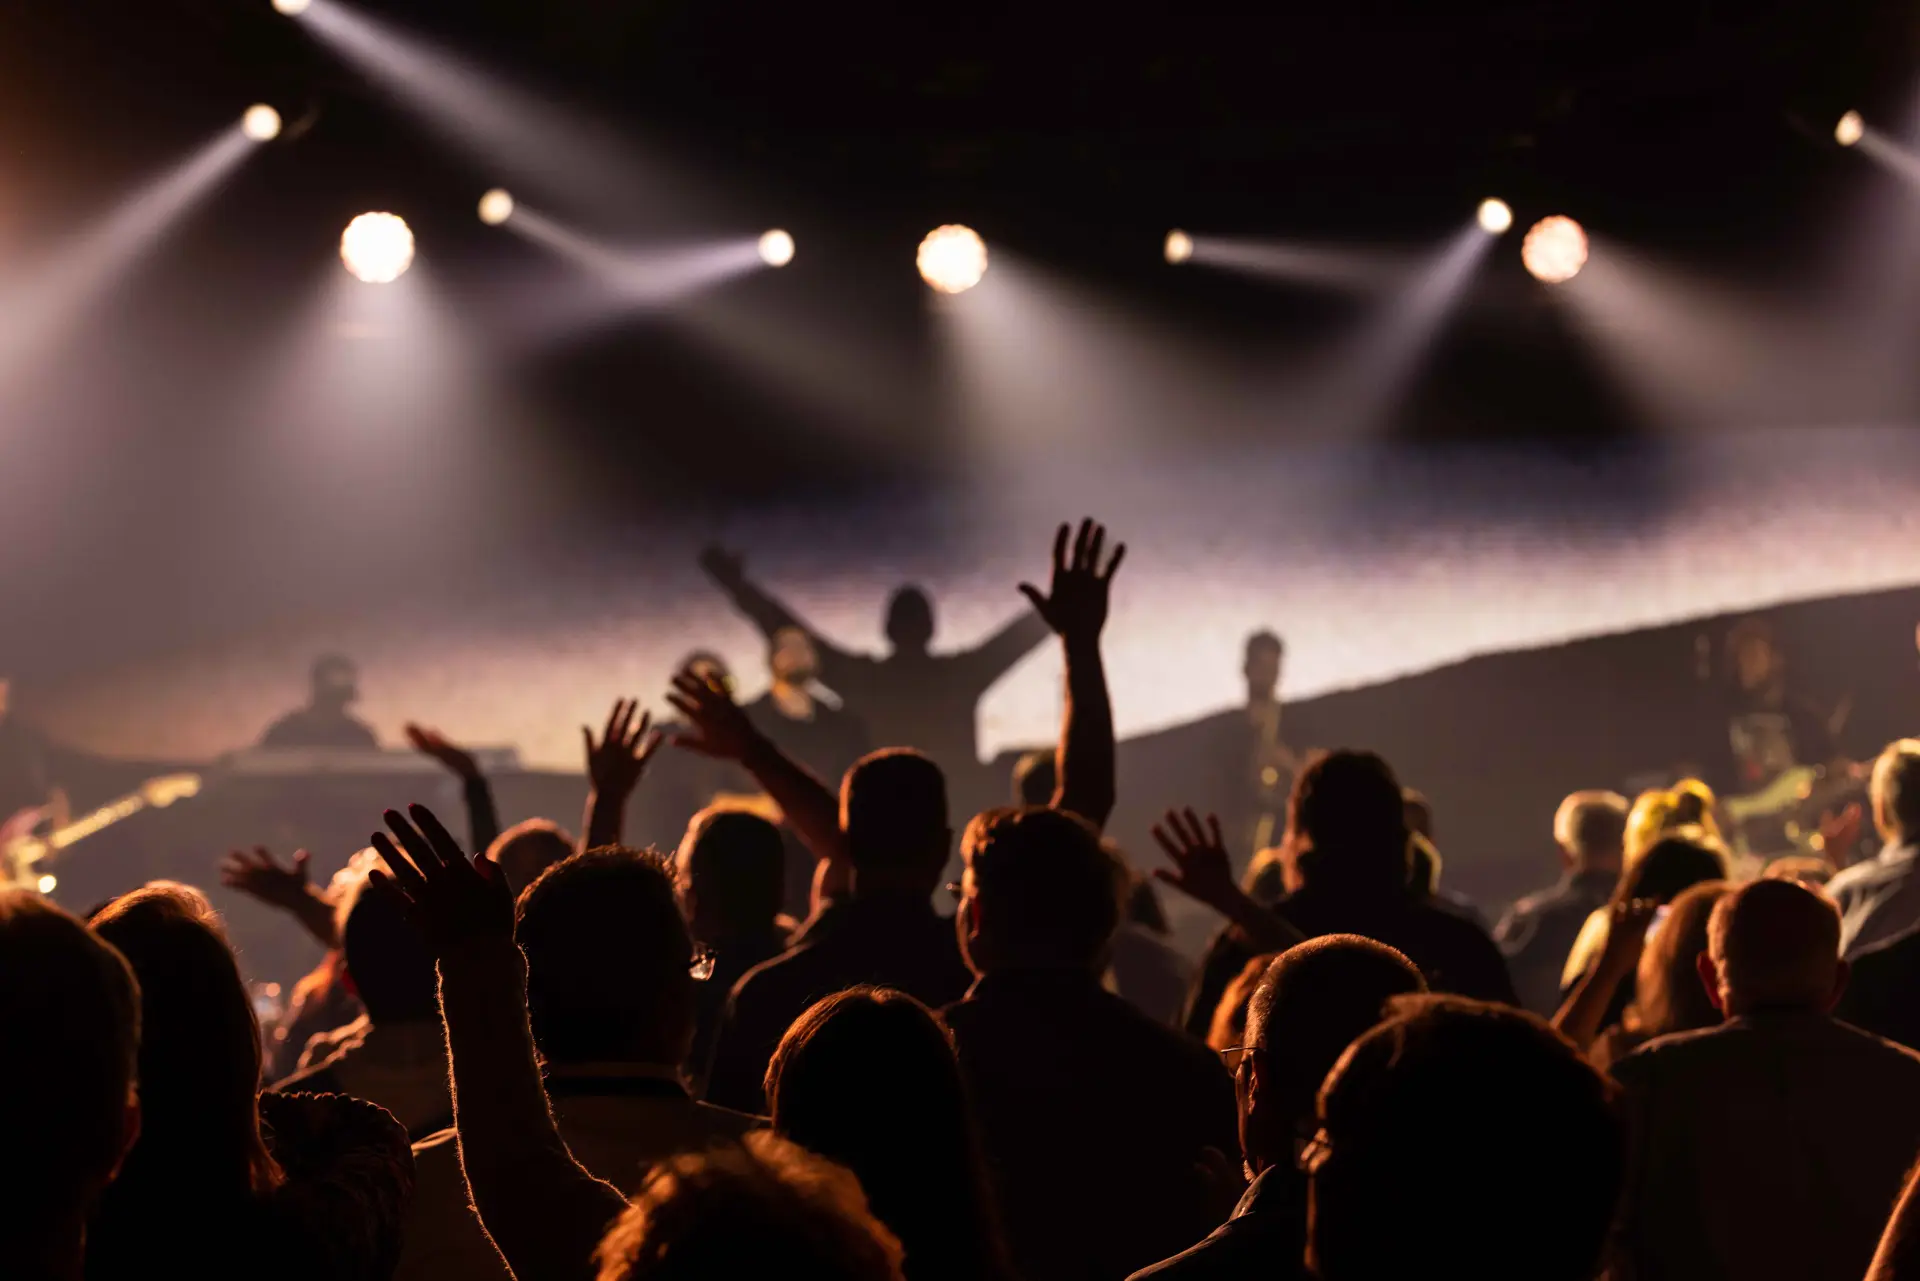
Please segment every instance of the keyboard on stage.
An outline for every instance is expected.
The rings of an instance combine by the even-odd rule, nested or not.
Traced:
[[[221,757],[216,767],[230,777],[243,778],[309,777],[318,775],[345,776],[445,775],[445,765],[417,751],[368,748],[297,748],[251,747]],[[494,747],[469,749],[483,774],[490,775],[519,771],[522,765],[515,747]]]

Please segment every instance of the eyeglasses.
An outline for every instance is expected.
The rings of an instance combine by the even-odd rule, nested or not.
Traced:
[[[711,979],[715,970],[716,954],[710,949],[703,948],[696,951],[689,964],[688,973],[695,982],[705,982]]]
[[[1225,1048],[1218,1052],[1222,1062],[1230,1074],[1237,1074],[1241,1065],[1252,1047],[1241,1045]]]
[[[949,881],[943,887],[944,891],[957,902],[963,899],[965,895],[965,887],[961,881]]]

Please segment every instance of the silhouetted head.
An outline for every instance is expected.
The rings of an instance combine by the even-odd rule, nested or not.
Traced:
[[[1713,1026],[1721,1021],[1720,1013],[1700,979],[1699,958],[1708,950],[1708,926],[1715,904],[1733,888],[1730,882],[1715,880],[1693,885],[1674,898],[1665,917],[1649,937],[1637,968],[1632,1002],[1622,1016],[1622,1027],[1639,1037],[1648,1038]]]
[[[1784,658],[1777,644],[1772,626],[1764,619],[1754,617],[1741,620],[1729,630],[1725,643],[1726,663],[1729,676],[1739,690],[1751,693],[1765,690],[1783,674]]]
[[[173,882],[154,882],[108,903],[92,920],[94,931],[126,957],[138,982],[141,998],[140,1090],[142,1129],[120,1177],[104,1199],[103,1213],[138,1212],[186,1192],[204,1200],[237,1199],[265,1193],[280,1182],[281,1174],[262,1141],[257,1108],[262,1062],[260,1034],[252,1004],[216,913],[200,891]]]
[[[527,1006],[533,1034],[543,1056],[553,1063],[629,1062],[676,1068],[690,1052],[694,1022],[693,944],[676,899],[672,874],[665,860],[652,852],[612,846],[573,855],[548,869],[518,897],[516,938],[527,958]]]
[[[774,1132],[853,1171],[867,1191],[873,1212],[900,1240],[909,1258],[926,1261],[945,1256],[939,1275],[984,1277],[983,1262],[997,1256],[999,1249],[972,1112],[947,1031],[934,1014],[911,996],[893,990],[857,987],[819,1001],[792,1023],[771,1060],[764,1081]],[[915,1268],[916,1276],[934,1276],[933,1270]]]
[[[736,683],[729,666],[721,656],[709,650],[696,650],[686,654],[674,668],[676,672],[687,671],[700,678],[717,680],[731,694],[735,693]]]
[[[1556,812],[1553,827],[1555,841],[1561,850],[1563,863],[1573,871],[1617,871],[1622,865],[1629,804],[1620,793],[1603,790],[1583,790],[1567,795]]]
[[[1624,874],[1615,892],[1616,900],[1646,899],[1659,903],[1671,903],[1682,891],[1702,882],[1727,879],[1729,871],[1725,854],[1717,845],[1696,830],[1681,829],[1660,838]]]
[[[884,632],[895,651],[911,654],[924,653],[930,645],[934,631],[934,612],[931,598],[924,589],[916,585],[906,585],[897,589],[888,601]]]
[[[748,1133],[739,1145],[674,1156],[656,1164],[597,1248],[598,1281],[713,1281],[717,1278],[789,1277],[833,1281],[900,1281],[902,1253],[899,1241],[873,1216],[857,1179],[847,1170],[769,1132]]]
[[[357,668],[351,660],[339,654],[328,654],[317,659],[311,668],[311,698],[313,706],[318,708],[345,709],[357,700]]]
[[[139,1045],[139,993],[127,962],[82,923],[39,896],[23,890],[0,890],[0,1044],[0,1097],[11,1101],[0,1158],[6,1196],[0,1200],[0,1231],[16,1266],[30,1265],[39,1257],[75,1247],[87,1212],[113,1178],[139,1130],[136,1068]]]
[[[1022,969],[1096,970],[1104,966],[1114,932],[1118,928],[1127,882],[1124,866],[1103,845],[1096,830],[1079,816],[1051,808],[1023,807],[986,811],[972,819],[961,842],[965,868],[957,926],[964,955],[975,974]]]
[[[1839,1000],[1848,968],[1839,958],[1840,915],[1833,901],[1821,890],[1788,880],[1762,879],[1737,887],[1716,902],[1709,921],[1707,955],[1700,960],[1700,974],[1719,1008],[1731,1018],[1769,1010],[1830,1011]]]
[[[349,888],[339,908],[339,935],[345,966],[369,1018],[375,1025],[440,1020],[435,956],[406,914],[402,900],[392,887],[363,879]]]
[[[1920,839],[1920,738],[1896,740],[1883,749],[1873,765],[1870,783],[1870,800],[1875,824],[1883,839],[1902,842]]]
[[[1346,1047],[1381,1020],[1392,997],[1426,992],[1426,982],[1412,962],[1396,949],[1362,936],[1340,934],[1317,937],[1288,950],[1270,962],[1249,1001],[1236,1076],[1242,1146],[1251,1169],[1293,1162],[1297,1144],[1312,1136],[1319,1087]]]
[[[1373,752],[1342,750],[1316,755],[1297,776],[1289,803],[1289,831],[1301,847],[1295,864],[1304,883],[1385,893],[1402,891],[1409,881],[1408,832],[1401,786],[1386,762]]]
[[[1057,781],[1056,752],[1052,749],[1036,749],[1022,754],[1015,764],[1013,771],[1013,805],[1046,806],[1051,804]]]
[[[1585,1062],[1571,1044],[1531,1013],[1453,997],[1396,998],[1386,1019],[1350,1046],[1326,1079],[1319,1100],[1320,1131],[1305,1158],[1310,1171],[1309,1262],[1321,1281],[1375,1281],[1379,1277],[1470,1276],[1488,1281],[1591,1281],[1602,1263],[1623,1182],[1625,1135],[1608,1080]]]
[[[804,629],[796,626],[787,626],[776,630],[770,639],[768,660],[770,673],[776,683],[804,687],[816,680],[819,672],[819,656],[813,640]]]
[[[938,884],[952,845],[944,774],[930,758],[910,748],[888,748],[868,754],[853,765],[842,780],[841,820],[854,873],[855,896],[896,893],[921,897],[930,896]]]
[[[1261,630],[1248,637],[1244,648],[1243,670],[1249,702],[1269,701],[1275,698],[1281,677],[1284,657],[1284,642],[1272,631]]]
[[[488,848],[487,857],[502,869],[510,888],[517,895],[547,869],[574,853],[575,838],[550,819],[534,818],[521,821],[499,834]]]
[[[779,829],[759,814],[713,806],[693,816],[674,859],[676,887],[695,939],[709,946],[737,938],[761,937],[773,930],[784,898],[785,852]]]

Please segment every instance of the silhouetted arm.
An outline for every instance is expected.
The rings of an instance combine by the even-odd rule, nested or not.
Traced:
[[[379,833],[372,839],[390,872],[372,874],[381,888],[395,887],[437,959],[451,1070],[455,1117],[463,1171],[481,1223],[516,1277],[546,1281],[588,1281],[595,1276],[592,1254],[607,1226],[626,1208],[621,1191],[593,1177],[573,1159],[553,1122],[525,1009],[525,961],[513,939],[513,898],[501,871],[483,856],[468,859],[429,810],[413,805],[411,822],[391,810],[384,817],[396,840]]]
[[[1603,1020],[1621,984],[1634,973],[1644,948],[1646,934],[1659,904],[1649,900],[1632,900],[1613,904],[1610,909],[1608,940],[1598,962],[1583,974],[1552,1019],[1552,1025],[1566,1036],[1584,1055],[1602,1031]]]
[[[1283,917],[1258,905],[1234,879],[1218,817],[1209,814],[1204,829],[1195,811],[1188,809],[1180,813],[1169,809],[1151,833],[1173,864],[1173,868],[1153,868],[1152,876],[1221,913],[1231,924],[1240,930],[1253,953],[1283,951],[1305,940],[1305,936]]]
[[[700,559],[701,567],[741,613],[745,615],[769,639],[782,628],[795,627],[815,636],[813,629],[787,606],[746,577],[743,559],[736,553],[713,545],[702,552]]]
[[[334,904],[322,892],[311,885],[309,878],[309,853],[304,850],[295,851],[290,869],[282,867],[265,847],[257,847],[251,852],[233,850],[219,868],[222,885],[291,914],[324,948],[332,949],[339,946]]]
[[[470,840],[474,850],[483,852],[491,847],[501,831],[491,787],[471,753],[455,744],[438,730],[410,723],[403,728],[412,747],[436,760],[461,780],[465,806],[468,814]]]
[[[1908,1179],[1882,1236],[1866,1277],[1866,1281],[1913,1281],[1920,1276],[1920,1165],[1916,1165]]]
[[[588,776],[590,785],[578,851],[622,843],[627,806],[662,738],[659,734],[650,732],[651,715],[643,712],[635,722],[638,700],[620,699],[613,705],[600,741],[596,744],[590,727],[582,726]]]
[[[1044,596],[1029,583],[1019,587],[1035,607],[1034,617],[1061,637],[1066,675],[1066,699],[1061,737],[1056,756],[1056,789],[1051,801],[1052,807],[1077,814],[1103,830],[1116,802],[1116,751],[1112,712],[1100,646],[1100,635],[1108,613],[1111,580],[1125,555],[1125,544],[1117,544],[1104,572],[1099,565],[1106,530],[1089,519],[1082,522],[1068,558],[1069,525],[1061,524],[1056,535],[1049,593]]]
[[[959,660],[976,692],[976,698],[982,695],[1047,637],[1050,629],[1045,619],[1035,611],[1016,616],[984,642],[960,656]]]

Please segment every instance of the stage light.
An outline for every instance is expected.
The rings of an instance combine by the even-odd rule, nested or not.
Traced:
[[[1835,126],[1834,135],[1836,142],[1845,147],[1852,147],[1862,140],[1865,131],[1864,120],[1858,111],[1850,110],[1841,117]]]
[[[1504,201],[1497,198],[1489,198],[1481,201],[1477,211],[1477,220],[1480,227],[1489,234],[1500,235],[1509,230],[1513,222],[1513,215],[1511,209]]]
[[[280,115],[273,107],[263,104],[258,104],[249,108],[242,117],[242,129],[248,138],[261,143],[273,140],[281,133],[282,121]]]
[[[776,268],[785,266],[792,261],[796,248],[793,237],[786,231],[779,229],[766,231],[758,240],[758,250],[761,260],[768,265]]]
[[[988,266],[987,248],[977,233],[964,225],[948,224],[931,231],[919,245],[916,260],[918,269],[926,283],[939,292],[953,294],[964,292],[980,282]]]
[[[297,16],[305,12],[309,6],[312,0],[272,0],[273,7],[278,12],[287,16]]]
[[[1577,275],[1587,260],[1588,244],[1585,232],[1577,222],[1568,217],[1556,215],[1537,221],[1526,235],[1521,252],[1523,264],[1534,277],[1548,284],[1564,283]]]
[[[515,203],[511,194],[504,189],[496,188],[488,191],[481,197],[478,206],[478,216],[483,223],[490,226],[501,226],[513,215]]]
[[[403,219],[390,213],[373,212],[360,215],[350,222],[341,239],[340,254],[348,270],[363,282],[378,284],[392,283],[407,271],[414,257],[414,237]]]
[[[51,894],[57,887],[57,878],[51,874],[43,874],[38,878],[37,885],[38,890],[42,895]]]
[[[1181,264],[1191,259],[1194,249],[1192,238],[1182,230],[1172,230],[1167,233],[1164,243],[1164,257],[1169,264]]]

